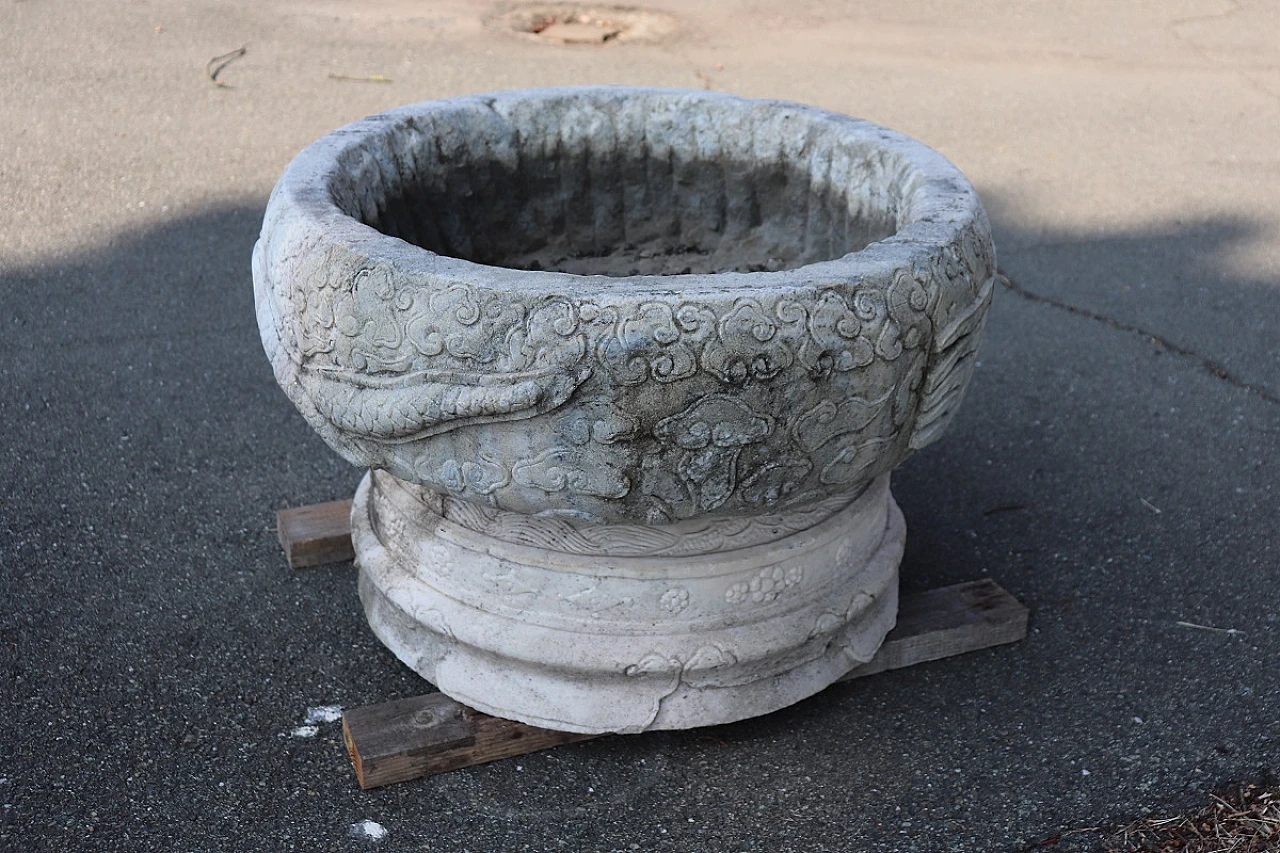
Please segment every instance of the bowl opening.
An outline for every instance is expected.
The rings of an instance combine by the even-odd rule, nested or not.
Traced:
[[[500,121],[490,112],[401,121],[371,144],[346,149],[328,188],[342,212],[373,228],[437,254],[492,266],[606,276],[667,275],[787,270],[844,256],[897,233],[904,192],[892,158],[872,145],[856,145],[805,125],[801,116],[782,133],[775,118],[764,127],[755,111],[720,122],[678,122],[672,115],[643,111],[637,116],[582,108],[544,111]]]

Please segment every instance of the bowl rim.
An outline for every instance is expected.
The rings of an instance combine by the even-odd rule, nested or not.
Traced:
[[[975,189],[959,170],[940,153],[913,138],[866,120],[787,100],[753,98],[695,89],[618,86],[574,86],[499,90],[431,100],[398,107],[357,120],[320,137],[292,159],[272,192],[262,230],[264,237],[284,215],[330,245],[340,246],[390,268],[398,277],[427,274],[439,283],[460,282],[525,295],[580,294],[618,289],[635,295],[695,297],[702,295],[730,298],[758,294],[760,290],[863,280],[891,280],[896,270],[927,262],[941,247],[954,244],[985,214]],[[482,263],[440,254],[378,230],[341,209],[329,189],[343,155],[382,137],[405,121],[464,107],[492,108],[500,102],[578,98],[604,100],[632,97],[658,98],[687,103],[690,108],[710,104],[743,110],[770,106],[810,121],[836,125],[845,133],[897,156],[912,182],[906,218],[891,235],[843,256],[776,271],[739,272],[734,271],[616,276],[519,269]]]

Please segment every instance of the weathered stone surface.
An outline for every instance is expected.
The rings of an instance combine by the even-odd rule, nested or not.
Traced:
[[[815,693],[872,658],[896,620],[897,574],[906,530],[884,474],[856,499],[835,499],[805,510],[751,518],[705,518],[668,529],[618,525],[595,526],[525,515],[488,524],[489,516],[375,470],[362,481],[353,506],[351,529],[361,571],[360,592],[372,629],[397,656],[452,697],[476,709],[543,727],[579,732],[629,732],[722,723],[771,712]]]
[[[941,156],[904,136],[860,120],[794,104],[672,90],[581,88],[497,93],[419,104],[365,119],[316,141],[290,164],[271,198],[253,264],[262,339],[282,388],[327,442],[352,462],[381,471],[363,486],[353,517],[364,597],[374,628],[400,656],[464,702],[527,722],[588,731],[695,725],[760,713],[812,693],[858,661],[831,649],[878,644],[893,621],[884,583],[873,607],[835,606],[820,635],[833,641],[819,653],[788,619],[745,617],[724,589],[696,611],[734,636],[727,646],[685,633],[669,610],[653,609],[654,571],[670,584],[670,601],[701,601],[691,580],[709,560],[756,567],[728,585],[749,597],[795,578],[838,572],[821,590],[792,582],[800,608],[815,609],[822,594],[844,595],[868,569],[805,539],[811,528],[790,526],[746,541],[758,518],[837,518],[875,497],[885,526],[861,533],[850,554],[901,553],[901,529],[890,523],[887,473],[941,433],[960,402],[991,296],[995,262],[986,216],[970,184]],[[630,604],[595,608],[587,622],[507,623],[501,590],[455,589],[430,567],[449,564],[472,579],[501,576],[524,596],[521,613],[549,613],[612,588],[609,565],[638,559],[611,595]],[[552,652],[567,642],[591,664],[566,670]],[[626,676],[650,651],[668,663],[642,678]],[[446,521],[488,540],[465,545],[439,532]],[[633,605],[651,614],[626,628],[611,624]],[[491,635],[462,637],[456,624],[486,625]],[[493,561],[504,543],[538,549]],[[415,504],[391,500],[413,484],[423,487]],[[474,613],[433,622],[460,600]],[[675,684],[654,707],[655,684]],[[588,702],[565,685],[600,693]],[[693,666],[712,647],[719,661]]]

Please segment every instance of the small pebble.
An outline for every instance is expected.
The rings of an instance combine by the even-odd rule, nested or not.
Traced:
[[[385,839],[388,834],[387,828],[376,822],[367,819],[350,825],[348,831],[349,836],[356,839],[379,842]]]
[[[316,706],[308,709],[305,719],[305,724],[328,723],[336,722],[341,719],[343,708],[339,705]]]

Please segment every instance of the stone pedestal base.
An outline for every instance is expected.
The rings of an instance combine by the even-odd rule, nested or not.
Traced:
[[[897,573],[906,534],[902,516],[889,492],[889,475],[880,476],[858,496],[831,499],[801,511],[770,516],[706,519],[665,526],[598,525],[498,511],[442,496],[375,470],[364,477],[353,504],[352,529],[362,599],[372,630],[401,660],[459,702],[490,714],[550,729],[592,733],[684,728],[723,723],[772,712],[818,692],[854,667],[871,659],[896,620]]]

